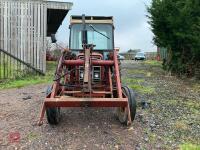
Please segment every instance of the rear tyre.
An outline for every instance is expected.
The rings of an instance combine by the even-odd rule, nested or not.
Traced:
[[[47,108],[46,111],[47,120],[50,125],[57,125],[59,123],[60,119],[60,108],[59,107],[56,107],[52,108]],[[50,86],[48,86],[46,91],[46,95],[47,97],[50,93],[51,95],[52,89],[52,87]]]
[[[136,104],[135,95],[133,91],[133,90],[126,86],[122,86],[122,90],[124,94],[128,97],[129,106],[130,108],[131,120],[133,121],[135,119],[136,111]],[[128,119],[128,112],[126,108],[117,108],[117,114],[119,121],[123,124],[127,125]]]

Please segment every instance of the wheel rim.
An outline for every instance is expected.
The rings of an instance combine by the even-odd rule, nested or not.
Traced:
[[[136,107],[134,96],[134,94],[132,90],[133,89],[128,88],[127,86],[123,86],[122,89],[123,92],[126,96],[128,98],[128,102],[130,110],[131,120],[133,121],[135,117]],[[123,108],[117,108],[117,114],[118,118],[121,123],[126,124],[128,120],[128,111],[127,107]]]
[[[121,108],[117,108],[117,114],[118,118],[121,123],[125,123],[127,119],[127,109],[123,107],[119,107]]]

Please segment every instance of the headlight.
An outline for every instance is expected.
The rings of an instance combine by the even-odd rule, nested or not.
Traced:
[[[83,79],[83,72],[80,72],[80,78]]]
[[[83,68],[81,65],[79,68],[79,79],[82,80],[83,80],[84,75]]]
[[[93,66],[93,80],[95,81],[99,81],[101,77],[100,78],[101,74],[100,76],[101,71],[100,67],[95,66],[94,68]]]
[[[94,77],[95,79],[99,79],[100,75],[99,73],[94,73]]]

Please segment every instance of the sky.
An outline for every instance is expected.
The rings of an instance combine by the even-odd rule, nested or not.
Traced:
[[[153,43],[153,34],[151,31],[150,26],[147,22],[148,20],[146,16],[148,14],[146,9],[146,5],[150,5],[152,0],[55,0],[58,1],[72,2],[73,4],[72,9],[65,18],[56,35],[58,42],[64,43],[68,46],[69,30],[68,28],[69,24],[69,20],[71,15],[82,15],[82,14],[94,16],[114,16],[115,36],[115,47],[120,47],[120,52],[124,52],[130,49],[140,49],[145,52],[152,51],[156,51],[156,47]]]

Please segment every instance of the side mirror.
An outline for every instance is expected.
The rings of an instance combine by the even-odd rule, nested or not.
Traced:
[[[51,39],[52,43],[56,43],[57,41],[56,36],[55,38],[55,34],[51,34]]]

